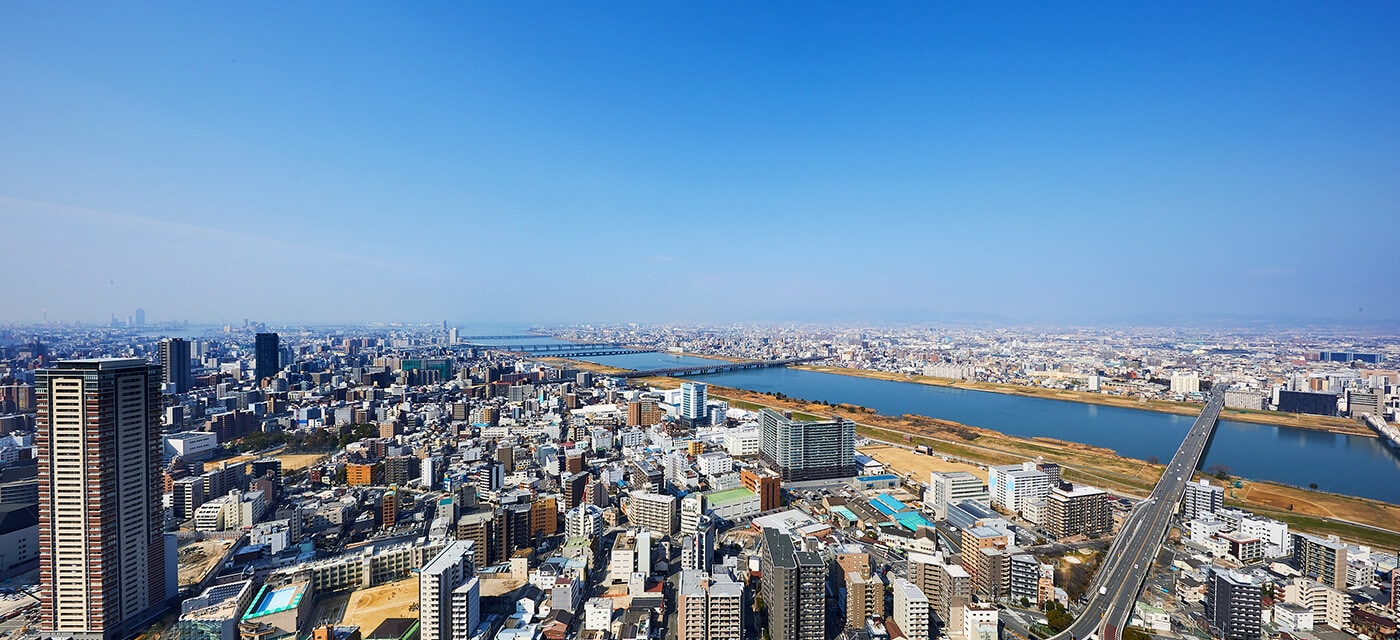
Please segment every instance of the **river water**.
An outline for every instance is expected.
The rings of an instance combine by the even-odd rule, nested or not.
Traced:
[[[685,378],[759,392],[780,392],[795,398],[865,406],[887,415],[915,414],[954,421],[1022,437],[1045,437],[1106,447],[1128,457],[1170,459],[1195,417],[1140,410],[866,378],[782,368],[768,368]],[[1400,503],[1400,461],[1378,439],[1222,420],[1207,451],[1202,468],[1222,463],[1238,476],[1305,487],[1315,482],[1321,490]],[[706,364],[714,361],[694,357],[650,353],[582,358],[590,362],[629,369],[644,369]]]

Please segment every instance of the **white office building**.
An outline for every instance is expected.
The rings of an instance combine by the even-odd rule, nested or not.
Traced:
[[[957,504],[965,500],[970,500],[989,506],[990,498],[987,487],[979,478],[966,471],[956,471],[947,473],[931,472],[928,494],[925,498],[925,504],[932,507],[936,519],[946,519],[948,506]]]
[[[1052,480],[1050,475],[1037,469],[1035,463],[1027,462],[1020,465],[993,466],[989,470],[989,487],[992,505],[1016,514],[1021,511],[1025,503],[1035,501],[1044,501],[1048,497]]]
[[[707,400],[707,385],[703,383],[691,382],[684,382],[681,387],[680,408],[679,414],[682,419],[695,421],[704,419],[707,414],[706,404]]]

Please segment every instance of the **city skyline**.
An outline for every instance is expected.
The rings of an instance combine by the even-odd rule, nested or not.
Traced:
[[[907,5],[857,11],[842,7],[653,6],[520,8],[516,7],[276,7],[276,16],[199,6],[93,7],[18,4],[0,8],[0,72],[10,97],[0,109],[0,211],[15,264],[44,264],[55,285],[5,299],[0,322],[93,321],[140,306],[157,320],[309,322],[421,321],[478,317],[483,321],[898,321],[983,316],[1023,321],[1103,321],[1146,314],[1195,316],[1302,315],[1340,322],[1384,322],[1400,318],[1400,304],[1384,294],[1385,239],[1397,231],[1398,107],[1394,5],[1357,3],[1342,10],[1304,5],[1017,7],[1012,11]],[[218,292],[253,281],[287,288],[285,295],[229,296]],[[394,295],[393,316],[363,305],[366,291]],[[597,266],[622,276],[611,287],[628,295],[600,295]],[[560,278],[559,267],[573,264],[581,278]]]

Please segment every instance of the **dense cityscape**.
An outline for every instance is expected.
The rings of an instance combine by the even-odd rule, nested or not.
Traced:
[[[1394,247],[1400,216],[1400,2],[571,2],[92,2],[0,1],[0,474],[0,640],[1400,640],[1400,300]]]
[[[1219,388],[1221,406],[1281,416],[1312,413],[1384,438],[1395,413],[1397,341],[1375,336],[1309,342],[1257,333],[893,327],[653,326],[540,328],[471,336],[450,325],[307,327],[152,325],[141,310],[108,326],[13,326],[0,330],[4,584],[0,629],[6,637],[126,638],[135,635],[192,640],[356,639],[885,640],[1044,638],[1059,632],[1126,582],[1126,620],[1095,623],[1103,637],[1290,634],[1297,638],[1386,637],[1395,632],[1395,549],[1348,529],[1276,518],[1250,509],[1225,468],[1176,477],[1180,498],[1082,481],[1094,471],[1051,452],[1018,460],[952,447],[947,440],[887,437],[848,417],[795,411],[780,394],[738,397],[739,390],[690,380],[685,366],[667,377],[606,361],[642,357],[715,367],[796,360],[819,375],[890,373],[947,384],[976,381],[1202,404]],[[1149,511],[1172,523],[1129,570],[1115,543]],[[1137,578],[1104,578],[1112,562]]]

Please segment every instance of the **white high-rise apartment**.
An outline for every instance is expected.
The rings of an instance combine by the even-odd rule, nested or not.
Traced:
[[[160,430],[162,369],[141,359],[64,360],[36,375],[40,541],[41,627],[46,637],[86,640],[107,640],[133,635],[140,625],[163,612],[167,598],[174,595],[174,547],[168,544],[162,528],[161,443]]]
[[[598,506],[590,504],[582,504],[566,512],[565,517],[566,535],[571,538],[591,538],[600,537],[605,530],[602,511]]]
[[[918,586],[907,580],[896,576],[891,579],[894,595],[893,621],[911,640],[926,640],[929,636],[929,621],[930,605],[928,599]]]
[[[693,535],[699,530],[699,523],[706,510],[706,500],[704,494],[697,492],[693,492],[680,500],[680,534]]]
[[[454,640],[470,637],[472,631],[479,623],[479,595],[473,562],[475,544],[473,540],[457,540],[446,545],[420,572],[420,640]]]
[[[703,383],[684,382],[681,389],[680,417],[689,420],[698,420],[706,416],[707,390],[707,385]]]

